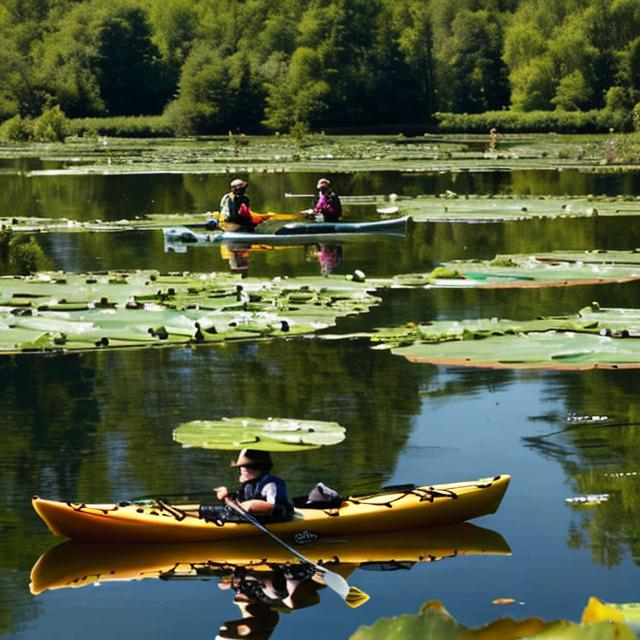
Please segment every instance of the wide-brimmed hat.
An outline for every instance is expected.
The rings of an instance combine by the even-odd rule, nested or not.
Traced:
[[[231,463],[232,467],[248,466],[252,465],[259,466],[272,466],[273,463],[269,452],[260,450],[249,449],[245,449],[240,452],[236,461]]]
[[[320,188],[324,186],[329,187],[331,186],[331,181],[325,178],[322,178],[318,180],[316,188]]]
[[[238,178],[236,178],[230,182],[230,187],[233,188],[245,188],[248,186],[248,182],[242,179]]]

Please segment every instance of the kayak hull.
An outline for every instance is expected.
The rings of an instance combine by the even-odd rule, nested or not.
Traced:
[[[298,245],[300,244],[336,242],[374,236],[405,237],[408,216],[391,220],[347,223],[290,223],[285,225],[275,233],[229,231],[201,233],[185,227],[163,228],[164,241],[169,245],[193,245],[197,246],[215,244],[258,244],[276,246]]]
[[[202,579],[205,570],[214,571],[218,568],[242,567],[260,570],[280,563],[293,564],[301,562],[275,541],[265,537],[207,543],[161,544],[63,542],[45,552],[34,565],[31,572],[31,593],[37,594],[47,590],[71,587],[81,587],[98,582],[193,576]],[[353,535],[335,539],[319,538],[310,544],[298,545],[299,550],[315,564],[344,564],[359,565],[377,563],[410,563],[430,561],[462,555],[510,555],[511,549],[500,533],[467,523],[403,531],[401,536],[393,532],[365,535]]]
[[[502,475],[470,482],[418,487],[408,492],[398,490],[387,493],[347,498],[339,509],[296,509],[295,518],[287,522],[269,524],[269,529],[278,536],[285,537],[302,532],[310,532],[321,536],[371,533],[459,523],[496,512],[510,481],[510,476]],[[111,542],[207,542],[264,535],[257,528],[249,524],[226,523],[223,527],[194,516],[181,517],[181,511],[195,505],[173,505],[168,508],[157,506],[69,503],[45,500],[35,496],[32,502],[35,510],[54,534],[82,541]]]

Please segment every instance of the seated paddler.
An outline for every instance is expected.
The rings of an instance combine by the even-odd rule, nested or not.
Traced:
[[[256,226],[270,217],[268,214],[256,214],[251,211],[249,198],[246,193],[248,182],[240,178],[236,178],[230,182],[230,191],[222,197],[220,204],[220,225],[224,230],[231,231],[235,231],[250,232],[254,231]]]
[[[338,222],[342,215],[342,206],[339,196],[333,190],[330,180],[322,177],[317,183],[318,197],[313,209],[312,214],[317,222]]]
[[[240,487],[238,491],[232,493],[226,486],[218,486],[213,489],[218,499],[223,502],[228,498],[238,502],[243,509],[264,522],[277,522],[291,520],[293,513],[293,508],[289,500],[286,483],[280,478],[271,473],[273,463],[269,453],[261,450],[246,449],[241,451],[237,459],[231,466],[238,468]],[[230,507],[207,504],[201,504],[199,510],[199,516],[203,519],[221,524],[228,522],[245,523],[245,519]]]

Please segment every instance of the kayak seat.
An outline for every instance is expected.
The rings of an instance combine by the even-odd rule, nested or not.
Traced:
[[[299,496],[293,498],[293,504],[295,508],[312,509],[329,509],[342,507],[343,499],[339,497],[333,500],[327,501],[309,501],[307,496]]]

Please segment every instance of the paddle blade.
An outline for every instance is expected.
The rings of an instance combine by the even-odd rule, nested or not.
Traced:
[[[351,586],[348,593],[346,598],[344,599],[347,605],[352,608],[356,608],[367,602],[370,598],[370,596],[355,586]]]
[[[344,578],[338,574],[328,570],[325,568],[322,575],[324,581],[326,585],[337,593],[350,607],[355,608],[363,604],[369,600],[369,595],[354,586],[350,586]]]

